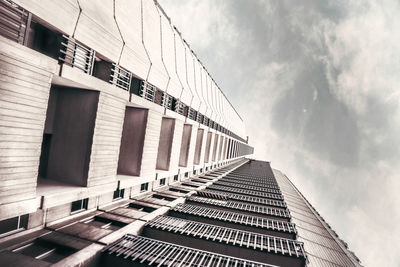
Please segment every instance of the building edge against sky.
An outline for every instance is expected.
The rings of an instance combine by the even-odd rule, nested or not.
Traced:
[[[156,216],[164,215],[179,204],[185,204],[192,195],[204,195],[209,198],[235,199],[249,203],[262,203],[280,214],[292,214],[292,219],[298,226],[298,240],[304,242],[310,266],[317,266],[321,263],[334,266],[357,266],[358,262],[306,201],[280,172],[274,171],[278,188],[271,189],[281,191],[286,203],[273,200],[276,196],[267,194],[245,197],[249,184],[238,182],[239,190],[215,183],[249,162],[244,157],[253,154],[242,119],[157,2],[140,0],[96,1],[49,1],[1,0],[0,28],[1,78],[0,135],[2,146],[0,166],[0,261],[39,266],[91,263],[100,250],[118,240],[126,234],[137,234],[150,222],[156,223]],[[290,245],[299,253],[296,241],[287,239],[288,248],[281,247],[284,260],[291,258]],[[251,180],[252,172],[237,174]],[[257,187],[265,184],[256,179]],[[305,255],[296,256],[303,262]],[[272,236],[282,234],[271,231]],[[304,203],[296,204],[300,198]]]

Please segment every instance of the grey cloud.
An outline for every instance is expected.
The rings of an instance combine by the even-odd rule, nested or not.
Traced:
[[[392,236],[400,233],[399,226],[393,224],[393,218],[400,219],[398,189],[400,185],[398,178],[400,162],[400,124],[398,71],[400,63],[393,63],[400,54],[398,34],[389,32],[399,28],[399,5],[394,1],[326,1],[310,0],[298,2],[290,1],[208,1],[210,8],[217,11],[208,21],[200,20],[176,25],[184,32],[191,32],[189,42],[248,125],[248,132],[259,158],[271,160],[274,167],[279,168],[288,175],[325,218],[350,245],[365,264],[372,266],[395,266],[400,264],[400,256],[395,254],[400,247],[392,242]],[[174,14],[185,13],[176,1],[162,0],[163,5],[174,21]],[[210,24],[206,36],[195,36],[196,24]],[[198,9],[190,10],[191,6],[185,2],[186,11],[191,14],[204,11]],[[372,245],[368,237],[368,231],[372,231],[377,239]],[[210,39],[206,46],[195,47],[204,38]],[[369,26],[378,28],[376,35],[370,36]],[[379,30],[389,31],[381,41]],[[385,257],[379,254],[382,249],[388,252]],[[192,1],[194,6],[205,1]],[[358,228],[354,228],[354,220],[358,220]],[[372,69],[364,70],[364,63]],[[387,211],[391,211],[391,217],[387,216]]]

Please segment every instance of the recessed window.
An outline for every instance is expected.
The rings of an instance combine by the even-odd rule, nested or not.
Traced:
[[[88,208],[88,198],[84,198],[86,199],[83,199],[72,202],[71,209],[71,213],[76,213],[80,211],[87,210]]]
[[[140,192],[143,192],[148,190],[148,183],[145,183],[141,184]]]
[[[199,172],[202,173],[203,172],[203,168],[201,168]]]
[[[160,186],[162,186],[166,184],[166,178],[162,178],[161,180],[160,178]]]
[[[153,197],[152,198],[163,200],[169,201],[173,201],[177,198],[172,197],[168,197],[163,195],[155,194],[151,196]]]
[[[24,215],[23,215],[7,219],[6,220],[0,221],[0,237],[6,236],[22,230],[27,229],[28,221],[28,214]]]
[[[177,175],[174,176],[174,181],[178,181],[179,176]]]
[[[188,177],[188,172],[185,172],[184,176],[187,177]]]
[[[55,263],[69,256],[76,252],[76,249],[46,241],[39,238],[32,242],[24,245],[13,250],[14,253],[22,254],[26,256],[34,258],[46,262]]]
[[[112,72],[113,67],[112,62],[107,61],[105,58],[98,54],[97,53],[95,59],[94,64],[93,71],[92,75],[106,82],[109,82]]]
[[[119,199],[124,197],[124,189],[120,189],[118,188],[114,191],[113,196],[113,200]]]

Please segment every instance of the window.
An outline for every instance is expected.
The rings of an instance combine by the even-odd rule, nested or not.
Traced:
[[[95,61],[94,62],[93,71],[92,75],[106,82],[110,82],[110,78],[112,73],[113,67],[112,62],[107,61],[105,58],[100,55],[96,53]]]
[[[0,221],[0,237],[2,237],[22,230],[27,229],[29,215],[27,214],[7,219],[6,220]]]
[[[175,119],[164,117],[162,120],[160,133],[158,150],[156,168],[162,170],[169,170],[171,152],[175,125]]]
[[[160,186],[162,186],[166,184],[166,178],[162,178],[161,180],[160,178]]]
[[[145,183],[141,184],[140,192],[143,192],[148,190],[148,183]]]
[[[123,198],[124,196],[124,189],[120,189],[118,188],[114,191],[113,196],[113,200]]]
[[[173,201],[177,198],[171,197],[170,197],[158,194],[154,194],[153,196],[152,194],[152,198],[163,200],[169,201]]]
[[[179,176],[177,175],[174,176],[174,181],[178,181]]]
[[[202,173],[203,172],[203,168],[201,168],[199,172]]]
[[[135,203],[130,203],[128,206],[128,207],[139,210],[140,211],[148,212],[148,213],[152,212],[157,209],[152,207],[142,205]]]
[[[24,245],[20,247],[13,250],[13,252],[31,257],[40,260],[52,263],[55,263],[68,256],[76,252],[76,250],[72,248],[44,240],[39,238],[32,242]]]
[[[88,208],[88,198],[84,198],[86,199],[83,199],[72,202],[71,209],[71,213],[75,213],[83,210],[87,210]]]
[[[188,172],[185,172],[185,175],[183,176],[188,177]]]
[[[27,46],[45,55],[57,60],[61,56],[60,52],[61,48],[61,44],[63,40],[62,34],[56,31],[50,29],[44,26],[39,23],[32,21],[30,27],[29,36],[27,42]]]

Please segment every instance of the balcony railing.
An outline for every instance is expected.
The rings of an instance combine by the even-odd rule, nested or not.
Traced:
[[[279,217],[290,219],[291,217],[289,211],[285,210],[256,205],[227,200],[221,200],[215,199],[196,196],[190,196],[186,200],[201,203],[208,204],[210,205],[222,207],[239,210],[251,212],[261,214]]]
[[[240,188],[250,190],[265,192],[277,194],[279,194],[282,192],[278,189],[280,188],[271,188],[267,187],[255,186],[239,183],[228,182],[219,180],[219,181],[214,182],[215,185],[227,186],[236,188]]]
[[[233,267],[273,267],[273,265],[266,264],[237,258],[209,252],[177,245],[144,237],[127,234],[121,239],[105,248],[103,251],[104,254],[123,258],[132,263],[140,263],[149,265],[166,266],[188,266],[207,267],[211,266],[216,267],[220,266]]]
[[[79,43],[74,39],[63,34],[64,41],[62,42],[61,55],[58,59],[62,61],[66,64],[79,69],[92,76],[93,67],[95,58],[95,51],[92,49],[86,47]]]
[[[256,191],[243,189],[239,188],[235,188],[226,186],[215,185],[211,185],[206,188],[211,189],[229,192],[247,195],[249,195],[261,197],[275,199],[283,200],[284,199],[282,195],[280,194],[275,194],[263,192]]]
[[[269,230],[279,231],[296,234],[296,229],[294,224],[290,222],[286,222],[275,220],[268,219],[255,216],[220,210],[208,208],[187,204],[179,204],[172,208],[172,211],[193,215],[209,218],[215,220],[217,220],[240,224],[261,228]]]
[[[208,197],[220,199],[229,199],[260,204],[285,208],[287,207],[286,203],[283,201],[276,200],[264,198],[250,196],[246,195],[242,195],[233,193],[225,192],[221,192],[213,190],[207,189],[205,189],[197,192],[198,195]]]
[[[173,217],[165,216],[158,216],[153,220],[146,223],[144,227],[156,228],[164,231],[173,232],[183,236],[189,236],[197,238],[210,240],[245,248],[249,248],[262,251],[299,258],[300,257],[305,258],[305,254],[302,242],[294,240],[267,235],[214,225],[201,223]]]
[[[155,98],[156,88],[155,86],[151,84],[146,81],[143,81],[142,84],[142,88],[140,94],[141,96],[147,100],[154,102]]]
[[[132,73],[129,71],[125,69],[114,63],[113,62],[113,67],[111,71],[110,82],[118,87],[123,89],[127,91],[129,91],[131,83],[132,77]]]

